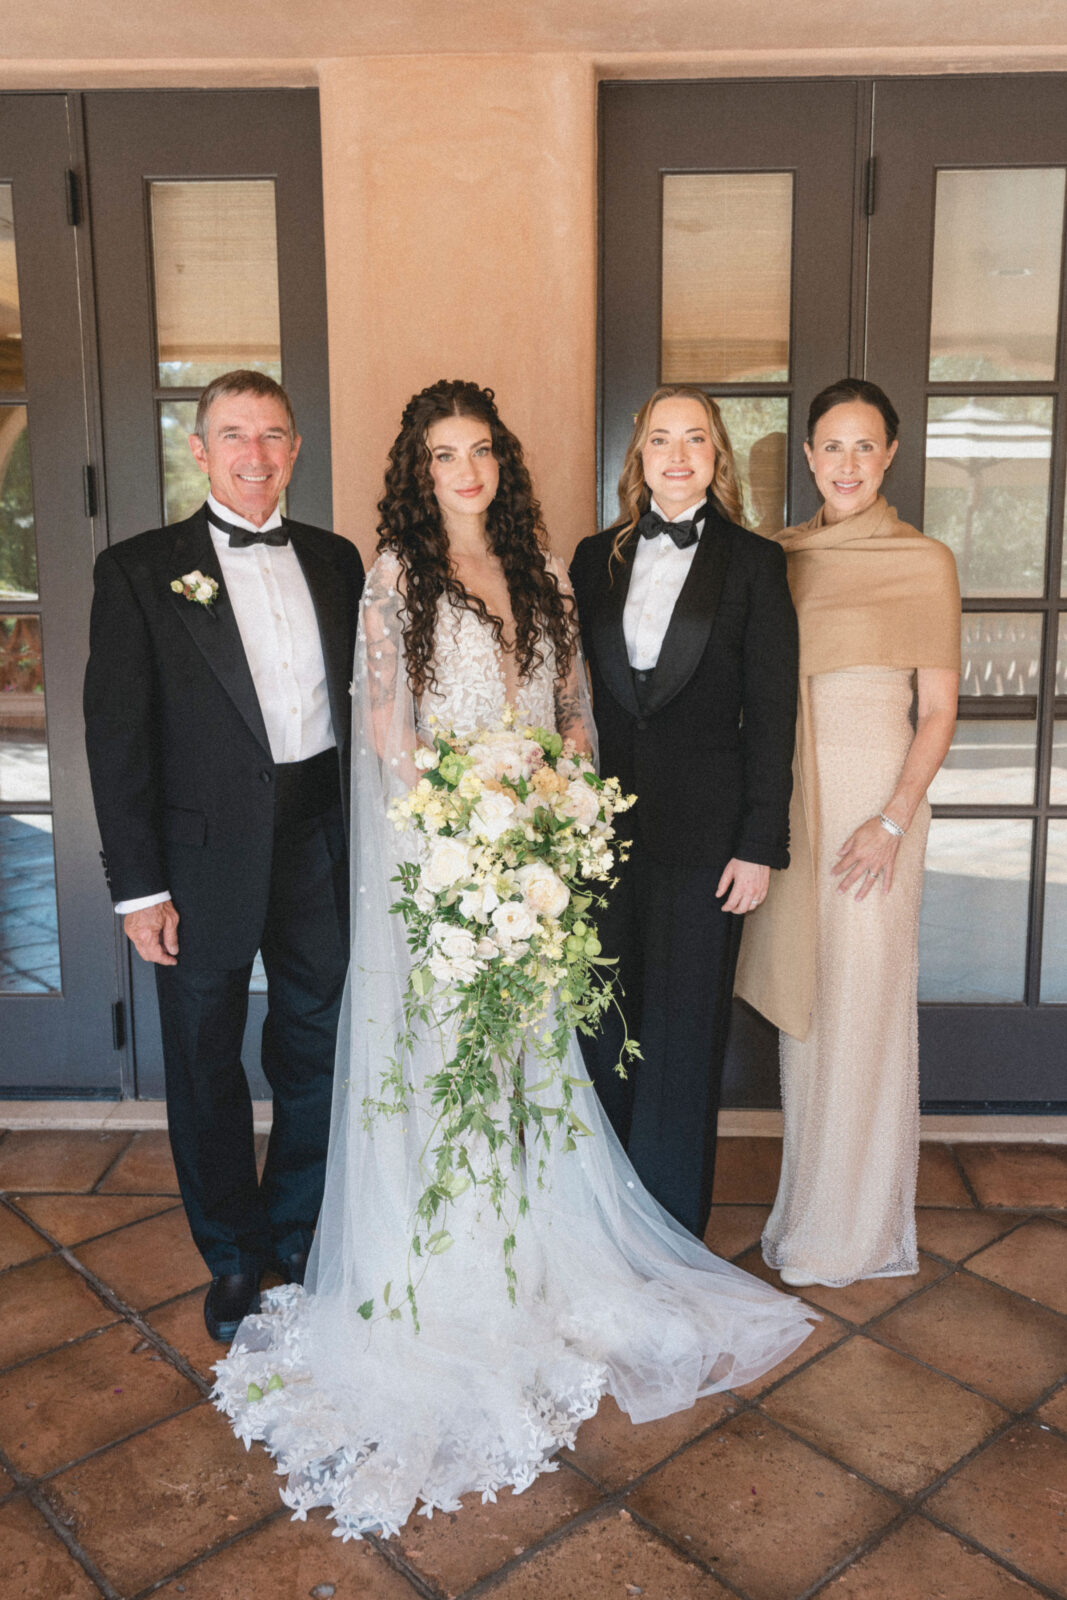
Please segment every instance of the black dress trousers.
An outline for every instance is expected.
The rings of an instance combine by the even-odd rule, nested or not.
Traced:
[[[617,957],[622,1010],[630,1036],[639,1042],[643,1056],[631,1062],[624,1080],[614,1070],[624,1034],[618,1013],[609,1011],[603,1030],[593,1038],[581,1036],[582,1051],[602,1104],[641,1181],[672,1216],[702,1239],[710,1214],[722,1072],[743,918],[723,911],[715,892],[723,868],[660,863],[635,841],[629,862],[597,924],[605,956]]]
[[[285,804],[281,792],[276,814],[267,916],[260,945],[268,985],[268,1011],[263,1030],[261,1060],[273,1094],[273,1123],[262,1180],[257,1178],[251,1096],[241,1061],[252,962],[231,970],[185,964],[155,967],[163,1040],[169,1132],[181,1193],[195,1241],[213,1275],[260,1270],[273,1259],[309,1249],[322,1197],[331,1105],[337,1023],[348,960],[348,869],[345,830],[339,799],[312,816]],[[336,775],[336,751],[327,752]]]

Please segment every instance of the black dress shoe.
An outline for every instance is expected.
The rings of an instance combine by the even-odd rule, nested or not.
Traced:
[[[227,1344],[233,1340],[239,1325],[245,1316],[260,1311],[259,1272],[241,1272],[214,1277],[205,1297],[204,1310],[205,1325],[211,1338]]]
[[[277,1257],[274,1265],[285,1283],[303,1285],[306,1271],[308,1257],[306,1251],[295,1251],[283,1257]]]

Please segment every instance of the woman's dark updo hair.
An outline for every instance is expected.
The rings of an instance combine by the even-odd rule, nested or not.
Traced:
[[[869,381],[848,377],[838,381],[819,392],[810,404],[807,421],[807,443],[811,445],[818,421],[829,411],[838,405],[859,402],[870,405],[878,410],[884,420],[887,445],[891,445],[897,437],[899,426],[899,417],[891,402],[880,387]]]
[[[490,552],[502,563],[515,625],[514,653],[520,677],[527,678],[545,661],[545,645],[553,647],[558,679],[567,676],[577,642],[573,599],[564,595],[546,564],[547,536],[519,440],[500,422],[493,391],[465,380],[439,380],[412,397],[403,413],[401,428],[390,452],[383,497],[378,503],[378,551],[394,550],[404,569],[403,637],[408,679],[416,696],[436,686],[432,665],[438,602],[443,594],[489,624],[498,647],[503,647],[503,619],[489,612],[483,601],[466,590],[450,563],[448,539],[433,486],[427,432],[435,422],[460,415],[474,418],[486,425],[499,471],[499,486],[487,512],[486,527]]]

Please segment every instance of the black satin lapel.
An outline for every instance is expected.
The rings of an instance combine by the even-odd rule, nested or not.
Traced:
[[[346,743],[352,703],[349,691],[353,665],[349,643],[354,631],[347,609],[349,602],[348,592],[336,568],[316,550],[298,526],[290,525],[291,539],[309,589],[317,618],[327,680],[328,693],[335,738],[340,748]]]
[[[606,568],[598,577],[600,582],[592,617],[586,621],[592,635],[599,670],[613,695],[628,713],[636,718],[640,715],[623,628],[623,614],[630,583],[637,538],[632,536],[622,551],[620,560],[611,563],[610,572]]]
[[[650,714],[659,710],[678,694],[693,674],[706,648],[720,599],[730,555],[728,536],[715,514],[705,516],[704,527],[691,567],[673,610],[646,699],[646,710]]]
[[[216,599],[209,608],[178,594],[172,594],[172,602],[203,656],[252,732],[269,756],[270,745],[260,706],[235,617],[209,530],[206,515],[201,511],[177,533],[173,547],[174,579],[195,569],[212,578],[220,585]]]

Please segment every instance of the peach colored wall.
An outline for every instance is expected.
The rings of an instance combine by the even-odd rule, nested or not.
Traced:
[[[408,396],[439,377],[469,377],[495,388],[503,418],[523,441],[553,542],[565,552],[594,525],[595,301],[596,277],[595,73],[589,64],[552,56],[378,58],[325,64],[320,75],[331,367],[335,525],[370,550],[385,458]]]

